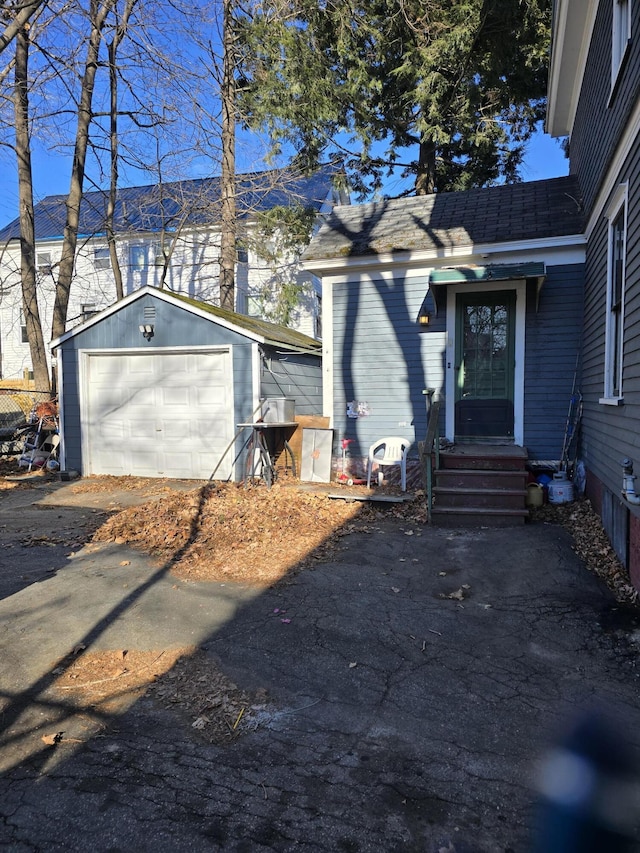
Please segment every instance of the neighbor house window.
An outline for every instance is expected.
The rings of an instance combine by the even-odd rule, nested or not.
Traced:
[[[262,299],[256,296],[248,295],[246,303],[247,309],[247,316],[258,317],[262,314]]]
[[[131,246],[129,250],[130,264],[131,269],[138,272],[142,272],[146,270],[148,266],[148,262],[147,247],[143,245]]]
[[[161,244],[154,244],[153,249],[154,258],[154,262],[155,266],[160,267],[164,267],[165,261],[169,259],[169,249],[165,247],[164,251]],[[165,250],[167,254],[165,259]]]
[[[94,248],[94,268],[97,270],[105,270],[110,269],[111,265],[110,254],[108,246],[103,248]]]
[[[604,402],[621,403],[623,395],[624,316],[625,286],[626,224],[627,200],[627,184],[620,187],[609,208],[607,294],[605,341],[605,375]]]
[[[322,298],[319,294],[316,297],[316,306],[315,329],[315,335],[317,339],[322,339]]]
[[[48,252],[38,252],[36,260],[38,272],[43,275],[52,273],[52,265],[51,254]]]
[[[22,309],[20,312],[20,338],[22,343],[29,343],[27,331],[26,320],[25,315]]]
[[[613,0],[612,41],[612,66],[611,70],[612,78],[612,88],[616,82],[631,36],[631,0]]]
[[[97,313],[97,308],[95,303],[85,303],[81,305],[81,318],[82,322],[84,322]]]

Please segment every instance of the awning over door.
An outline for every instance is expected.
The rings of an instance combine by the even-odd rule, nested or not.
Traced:
[[[437,312],[446,304],[446,285],[455,284],[493,282],[523,280],[532,281],[536,287],[536,299],[539,294],[546,275],[545,264],[541,262],[531,262],[519,264],[492,264],[484,266],[464,266],[436,269],[430,274],[429,283]]]

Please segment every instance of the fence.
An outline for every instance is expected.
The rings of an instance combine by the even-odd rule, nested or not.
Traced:
[[[56,405],[49,392],[41,392],[22,387],[0,387],[0,455],[16,455],[22,452],[25,436],[42,417],[56,417]]]

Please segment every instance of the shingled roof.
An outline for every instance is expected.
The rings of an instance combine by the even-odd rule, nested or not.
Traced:
[[[177,305],[186,309],[199,312],[214,320],[218,320],[240,332],[245,332],[264,344],[297,352],[321,355],[322,342],[290,328],[254,317],[247,316],[212,305],[177,292],[148,285],[134,291],[119,301],[114,302],[110,306],[52,341],[54,349],[65,341],[83,332],[88,328],[102,322],[104,318],[120,311],[130,304],[149,296]]]
[[[581,233],[583,229],[583,210],[578,182],[574,176],[464,191],[390,200],[356,206],[335,207],[303,255],[305,261],[385,254],[396,252],[427,251],[450,247],[546,238]]]
[[[118,189],[114,220],[115,233],[125,234],[176,230],[181,227],[209,226],[216,223],[220,218],[221,177],[206,178]],[[289,206],[297,203],[320,210],[330,195],[336,166],[326,165],[310,176],[299,176],[281,171],[264,171],[237,176],[237,207],[241,219],[280,205]],[[66,195],[47,196],[34,207],[36,240],[49,240],[62,239],[66,220]],[[79,235],[83,237],[104,235],[106,231],[106,210],[109,192],[100,190],[84,193],[80,213]],[[19,219],[15,219],[0,231],[0,244],[20,237]]]
[[[264,339],[265,343],[276,346],[283,346],[302,351],[307,351],[320,353],[322,346],[321,342],[295,330],[254,317],[241,314],[218,307],[192,298],[176,292],[172,292],[171,296],[180,301],[247,331]]]

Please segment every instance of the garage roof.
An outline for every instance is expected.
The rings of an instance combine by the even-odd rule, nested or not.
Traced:
[[[242,334],[259,343],[300,352],[305,352],[320,355],[322,346],[321,342],[287,327],[237,313],[176,293],[150,286],[145,286],[93,316],[85,322],[62,335],[51,343],[53,349],[134,302],[146,296],[151,296],[173,304]]]
[[[229,324],[262,339],[262,343],[278,346],[292,347],[296,349],[309,350],[320,352],[322,346],[321,342],[287,327],[256,318],[223,309],[219,307],[193,299],[182,294],[175,293],[171,295],[178,300],[186,303]]]

